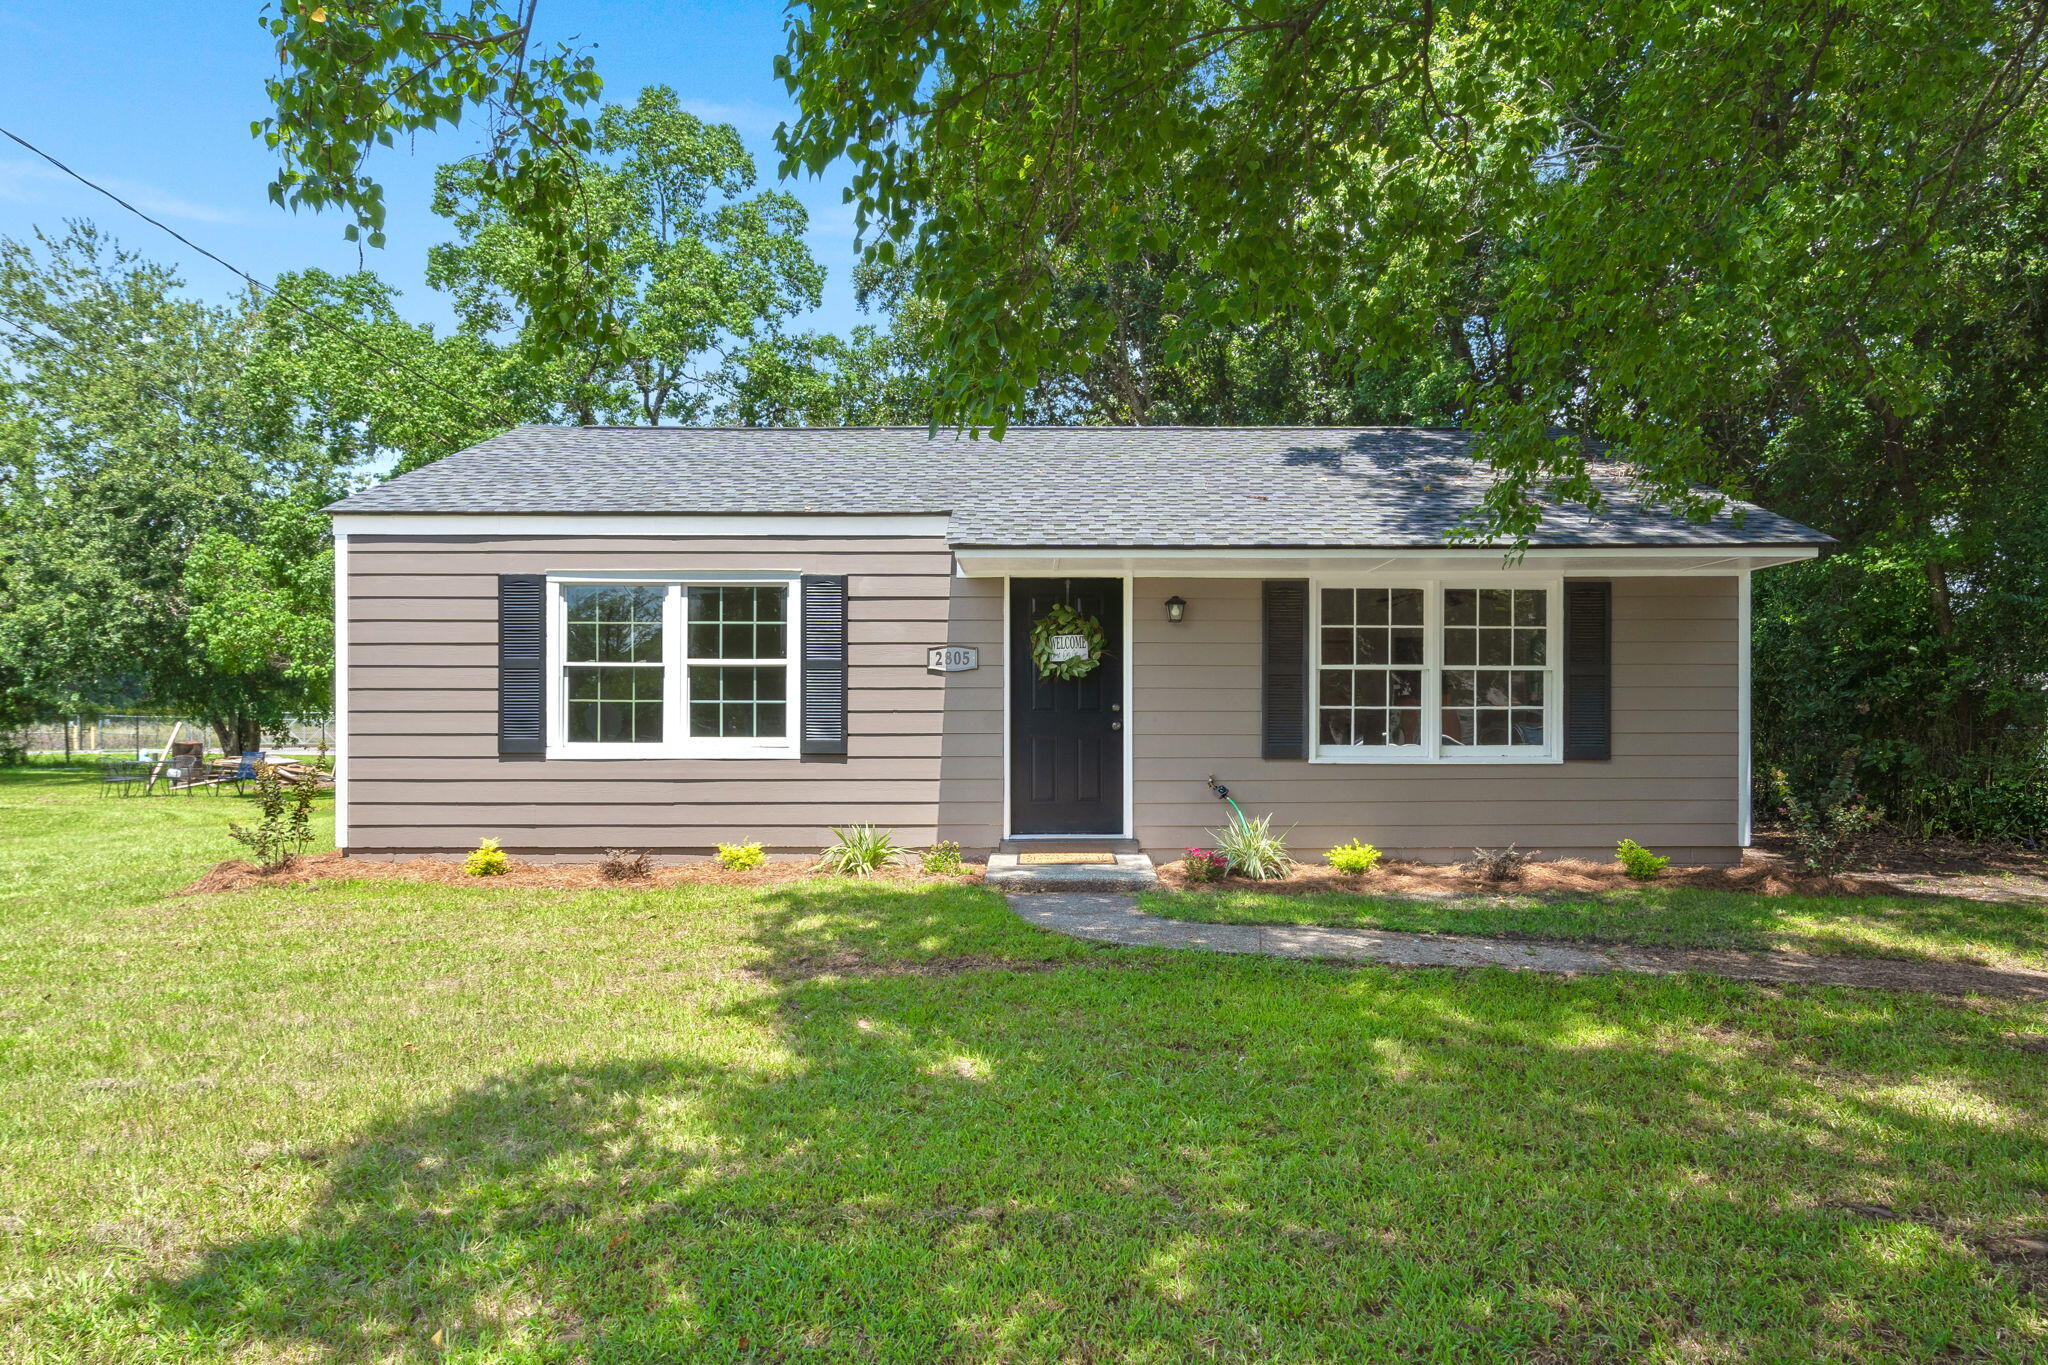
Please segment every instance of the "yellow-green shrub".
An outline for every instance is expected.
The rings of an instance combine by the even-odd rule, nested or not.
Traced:
[[[1617,844],[1616,855],[1628,876],[1638,880],[1650,880],[1656,878],[1670,863],[1670,857],[1657,855],[1631,839],[1624,838]]]
[[[728,870],[740,871],[749,870],[762,866],[767,860],[763,843],[757,842],[734,844],[719,843],[716,847],[715,859],[720,866]]]
[[[504,874],[508,867],[508,858],[500,846],[500,841],[494,838],[484,838],[476,849],[470,853],[464,863],[465,872],[473,876],[492,876]]]
[[[1371,845],[1355,839],[1331,848],[1326,855],[1326,861],[1336,871],[1350,875],[1360,875],[1373,869],[1383,858],[1382,851]]]

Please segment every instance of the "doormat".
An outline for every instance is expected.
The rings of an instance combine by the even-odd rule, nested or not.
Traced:
[[[1023,865],[1066,865],[1089,864],[1115,864],[1115,855],[1107,852],[1029,852],[1018,855],[1019,863]]]

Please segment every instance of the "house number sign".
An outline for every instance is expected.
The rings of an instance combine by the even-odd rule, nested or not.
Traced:
[[[927,671],[938,673],[952,673],[970,671],[978,669],[978,649],[973,647],[933,647],[928,650]]]

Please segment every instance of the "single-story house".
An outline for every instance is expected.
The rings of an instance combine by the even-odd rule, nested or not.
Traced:
[[[1598,469],[1607,507],[1550,506],[1519,556],[1458,536],[1491,480],[1464,431],[1440,429],[1012,428],[1000,442],[922,429],[527,428],[514,430],[335,503],[339,844],[355,857],[456,854],[491,836],[520,857],[586,860],[613,846],[681,858],[750,839],[787,854],[821,848],[833,826],[874,822],[911,847],[951,839],[972,853],[1015,839],[1120,840],[1171,858],[1225,821],[1212,781],[1311,853],[1358,836],[1397,856],[1442,860],[1513,842],[1552,855],[1607,856],[1623,836],[1687,862],[1731,863],[1749,841],[1749,600],[1753,572],[1822,554],[1830,538],[1746,503],[1700,525],[1634,498],[1620,468]]]

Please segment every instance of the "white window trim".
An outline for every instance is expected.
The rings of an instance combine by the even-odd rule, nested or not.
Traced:
[[[1562,675],[1561,645],[1562,577],[1493,577],[1390,578],[1378,574],[1311,579],[1310,583],[1309,712],[1311,763],[1363,765],[1537,765],[1563,762],[1560,734]],[[1524,746],[1446,748],[1442,742],[1442,596],[1445,589],[1486,588],[1538,588],[1546,591],[1544,722],[1545,743],[1542,747]],[[1419,746],[1327,746],[1321,743],[1319,708],[1322,661],[1322,590],[1366,587],[1421,588],[1424,593],[1424,654],[1422,687],[1423,743]]]
[[[795,759],[800,756],[801,716],[801,574],[790,572],[655,573],[622,571],[547,576],[547,759]],[[665,587],[663,613],[664,739],[658,744],[571,742],[567,738],[565,587],[629,584]],[[786,585],[788,614],[785,644],[787,734],[780,740],[691,737],[688,733],[688,678],[686,592],[689,587],[758,586],[766,584]],[[738,666],[759,665],[760,661],[722,661]]]

